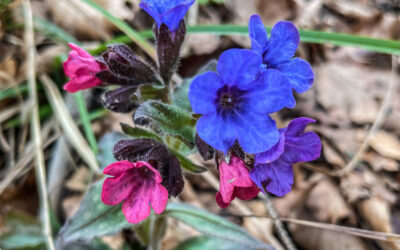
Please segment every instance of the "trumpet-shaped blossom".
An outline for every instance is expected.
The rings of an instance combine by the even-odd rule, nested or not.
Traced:
[[[122,210],[126,218],[129,223],[137,223],[142,221],[150,215],[152,206],[155,213],[159,214],[163,212],[166,206],[168,199],[168,191],[161,185],[162,179],[161,174],[148,163],[141,161],[134,163],[127,161],[120,161],[112,164],[105,168],[103,172],[105,174],[113,176],[108,178],[104,181],[102,192],[102,201],[107,205],[117,205],[123,201]]]
[[[207,72],[196,77],[190,85],[189,98],[193,112],[202,116],[197,123],[197,132],[200,138],[211,146],[225,153],[238,141],[243,150],[249,153],[255,153],[264,152],[276,144],[279,138],[279,132],[274,121],[267,115],[278,111],[285,107],[294,107],[295,102],[289,80],[276,70],[263,68],[261,56],[251,50],[232,49],[225,52],[220,56],[217,66],[217,72]]]
[[[262,191],[264,186],[267,191],[278,196],[282,196],[289,192],[293,183],[293,172],[292,163],[311,161],[319,158],[321,150],[321,142],[319,136],[313,132],[304,132],[304,130],[309,123],[315,122],[315,120],[308,118],[297,118],[290,122],[287,128],[280,129],[280,138],[278,143],[268,151],[261,153],[255,155],[255,167],[251,170],[250,175],[251,178]]]
[[[246,166],[244,162],[238,157],[232,156],[231,160],[229,164],[224,161],[223,160],[219,166],[220,176],[220,189],[216,196],[217,203],[220,207],[225,208],[229,206],[230,202],[236,198],[236,197],[243,200],[249,200],[257,196],[260,190],[249,177],[249,171]]]
[[[305,92],[312,86],[314,79],[314,74],[310,64],[304,60],[299,58],[293,58],[298,47],[300,40],[299,32],[293,23],[285,21],[281,21],[275,24],[269,37],[260,17],[257,15],[253,15],[250,20],[249,27],[249,33],[252,44],[252,50],[263,56],[263,62],[267,68],[277,69],[289,79],[292,87],[296,92],[301,93]]]
[[[64,89],[69,92],[73,93],[82,90],[94,87],[102,84],[102,81],[94,75],[107,67],[100,63],[92,56],[87,52],[75,44],[69,43],[68,45],[72,50],[69,54],[68,60],[64,62],[63,66],[65,73],[70,79],[70,81],[64,85]]]
[[[184,17],[190,7],[194,4],[195,0],[141,0],[140,7],[148,13],[156,21],[158,28],[163,24],[167,25],[169,29],[173,32],[177,30],[181,21]]]

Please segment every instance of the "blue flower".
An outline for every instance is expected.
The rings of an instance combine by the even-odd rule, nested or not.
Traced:
[[[312,85],[314,81],[314,74],[310,64],[304,60],[299,58],[293,58],[300,42],[299,32],[293,23],[284,21],[277,22],[272,29],[269,37],[260,17],[258,15],[254,15],[250,18],[249,27],[249,33],[252,45],[252,50],[263,56],[263,62],[267,68],[275,69],[281,72],[288,78],[293,89],[298,93],[302,93],[308,90]]]
[[[274,121],[267,115],[278,111],[285,107],[295,107],[295,102],[289,81],[275,69],[265,69],[262,64],[262,57],[253,51],[241,49],[230,49],[220,56],[217,66],[217,72],[207,72],[196,77],[190,85],[189,94],[189,99],[194,113],[204,115],[197,121],[197,132],[201,139],[213,147],[225,153],[232,147],[237,140],[243,149],[248,153],[256,153],[265,151],[275,145],[279,138],[279,132]]]
[[[186,14],[188,10],[195,1],[196,0],[141,0],[140,7],[153,17],[157,24],[158,24],[158,28],[163,24],[167,25],[169,29],[173,32],[179,28],[179,24]]]
[[[315,121],[312,119],[303,117],[295,119],[289,123],[288,127],[279,130],[280,134],[279,142],[273,147],[267,151],[255,155],[255,166],[250,172],[250,177],[264,193],[264,186],[267,191],[278,196],[282,196],[289,192],[293,183],[293,174],[292,163],[311,161],[319,158],[321,150],[321,142],[317,134],[313,132],[304,132],[305,127],[310,123]]]

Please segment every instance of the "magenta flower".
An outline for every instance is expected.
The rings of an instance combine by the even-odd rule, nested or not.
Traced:
[[[103,172],[105,174],[115,176],[107,178],[104,182],[102,192],[102,201],[107,205],[117,205],[123,201],[122,210],[126,218],[129,223],[138,223],[146,219],[151,213],[150,205],[156,213],[159,214],[163,212],[166,206],[168,199],[168,191],[161,184],[162,178],[159,172],[148,163],[141,161],[134,163],[127,161],[120,161],[112,164],[105,168]]]
[[[100,63],[92,56],[87,52],[75,44],[69,43],[69,47],[73,50],[69,54],[68,60],[64,62],[63,66],[66,75],[71,79],[64,87],[65,90],[72,93],[82,90],[94,87],[99,85],[103,82],[94,75],[107,67]]]
[[[255,167],[251,170],[250,175],[251,179],[262,189],[264,187],[269,192],[277,196],[282,196],[291,191],[291,189],[293,182],[293,170],[292,163],[312,161],[320,157],[321,147],[321,142],[319,136],[313,132],[303,132],[309,123],[316,122],[312,119],[303,117],[292,120],[289,124],[287,128],[280,129],[280,138],[277,144],[266,152],[255,154]]]
[[[225,208],[229,206],[230,202],[236,198],[236,197],[243,200],[249,200],[257,196],[260,190],[250,178],[249,171],[246,166],[244,162],[238,157],[232,156],[230,164],[228,164],[223,160],[219,166],[220,176],[220,190],[216,195],[216,199],[217,203],[221,208]]]

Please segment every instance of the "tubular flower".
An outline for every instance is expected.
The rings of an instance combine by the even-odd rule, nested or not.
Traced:
[[[252,44],[252,50],[263,56],[263,62],[266,66],[268,68],[276,69],[286,76],[290,81],[291,86],[297,93],[302,93],[308,90],[312,85],[314,81],[314,74],[310,64],[304,60],[299,58],[293,58],[298,47],[300,40],[299,32],[293,23],[285,21],[280,21],[273,26],[269,37],[260,17],[258,15],[254,15],[250,18],[249,27],[249,33]]]
[[[265,186],[266,191],[278,196],[282,196],[289,192],[293,183],[293,171],[292,164],[300,162],[312,161],[319,158],[321,150],[321,141],[317,134],[313,132],[304,132],[305,127],[310,123],[315,122],[315,120],[308,118],[298,118],[291,121],[287,128],[280,129],[280,138],[278,143],[268,151],[261,153],[255,155],[255,166],[250,172],[250,177],[262,191],[264,186]]]
[[[126,218],[129,223],[139,223],[148,217],[151,212],[150,205],[156,213],[159,214],[163,212],[166,206],[168,199],[168,191],[161,185],[162,179],[160,173],[149,164],[149,163],[141,161],[134,163],[127,161],[120,161],[112,164],[105,168],[103,172],[105,174],[113,176],[108,178],[104,181],[102,192],[102,201],[107,205],[117,205],[123,201],[122,210]]]
[[[229,206],[230,202],[236,198],[236,197],[243,200],[249,200],[257,196],[260,190],[252,181],[249,176],[249,171],[246,166],[244,162],[239,157],[233,156],[229,165],[226,161],[222,161],[219,167],[220,175],[220,189],[216,196],[216,201],[220,207],[225,208]]]
[[[209,145],[225,153],[238,141],[243,150],[249,153],[256,153],[263,152],[275,145],[279,138],[279,132],[274,121],[267,115],[278,111],[285,107],[294,107],[295,103],[289,81],[280,73],[276,70],[262,68],[262,57],[250,50],[232,49],[225,52],[220,56],[217,66],[217,72],[207,72],[195,78],[189,88],[189,99],[194,113],[204,115],[197,121],[197,132],[200,138]]]
[[[156,21],[158,28],[163,24],[167,25],[169,29],[173,32],[177,30],[181,21],[184,17],[190,7],[194,4],[195,0],[141,0],[140,7],[148,13]]]
[[[96,59],[87,52],[75,44],[69,43],[68,45],[72,50],[69,54],[68,60],[64,62],[63,67],[66,75],[71,79],[64,87],[65,90],[72,93],[82,90],[94,87],[102,84],[103,82],[94,75],[107,67],[106,66],[96,61]]]

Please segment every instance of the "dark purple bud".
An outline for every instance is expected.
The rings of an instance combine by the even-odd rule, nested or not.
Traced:
[[[214,156],[215,150],[198,136],[198,134],[196,134],[195,143],[198,150],[202,158],[206,161],[212,159]]]
[[[162,176],[163,180],[162,185],[168,190],[169,196],[176,196],[180,194],[183,188],[184,184],[183,176],[181,170],[180,163],[176,156],[170,153],[166,147],[160,143],[152,139],[134,139],[130,140],[124,140],[120,141],[114,146],[113,153],[115,158],[120,161],[125,160],[132,161],[130,162],[144,161],[148,162],[158,170]]]
[[[104,96],[102,101],[105,108],[110,110],[114,112],[125,113],[129,112],[138,107],[138,104],[134,102],[132,97],[135,92],[137,88],[136,86],[130,87],[132,86],[123,86],[117,89],[105,92]]]
[[[179,27],[176,31],[172,32],[170,30],[165,24],[161,24],[159,28],[156,25],[153,30],[157,41],[157,51],[159,63],[159,68],[161,76],[166,84],[169,82],[172,76],[176,72],[179,62],[180,50],[186,35],[186,27],[183,19],[180,23]]]
[[[110,45],[107,49],[107,51],[103,54],[99,60],[103,62],[108,66],[109,69],[98,72],[95,76],[103,81],[111,84],[122,85],[134,85],[136,86],[140,84],[149,83],[160,82],[160,78],[156,70],[150,65],[145,62],[140,58],[136,56],[128,46],[120,44],[115,45]]]
[[[245,160],[246,156],[246,153],[245,152],[239,144],[237,140],[234,145],[231,147],[230,151],[235,155],[240,158],[240,159]]]

